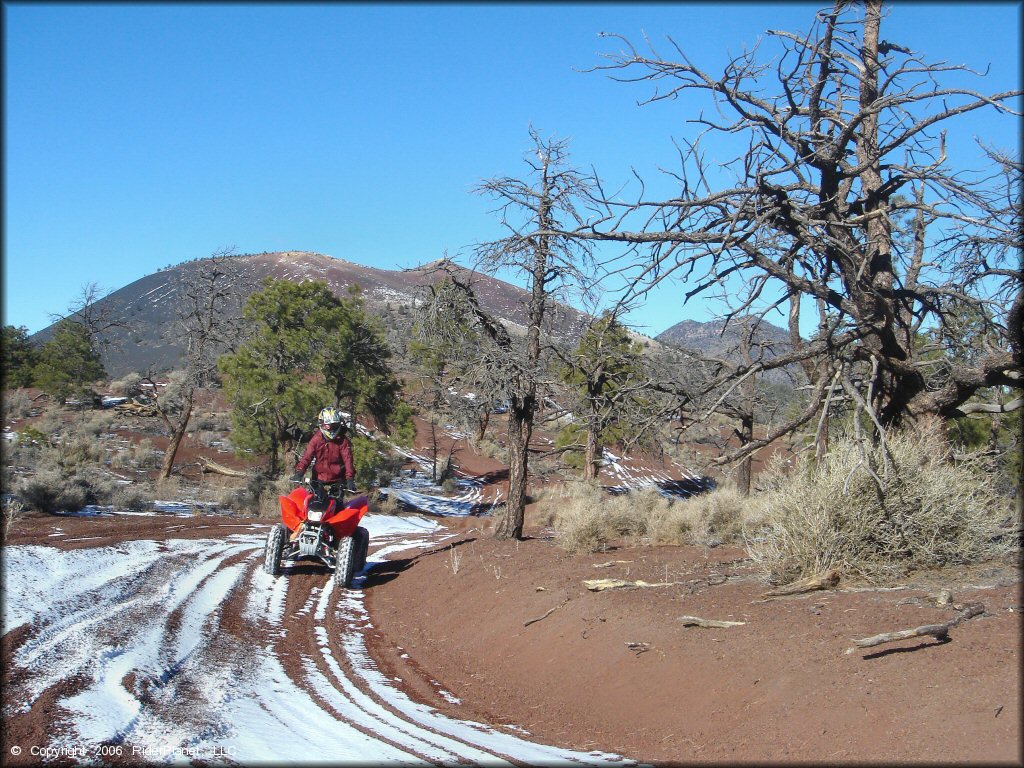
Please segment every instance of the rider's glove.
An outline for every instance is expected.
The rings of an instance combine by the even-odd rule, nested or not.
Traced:
[[[304,472],[296,472],[291,476],[291,481],[297,483],[301,483],[303,480]]]
[[[354,481],[355,480],[351,479],[347,481],[346,487],[349,492],[356,492],[356,486]]]

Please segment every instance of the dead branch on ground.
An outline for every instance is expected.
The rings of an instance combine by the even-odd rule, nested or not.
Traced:
[[[725,628],[743,625],[747,622],[737,621],[715,620],[701,618],[694,616],[681,616],[678,620],[685,626],[695,626],[703,628]]]
[[[810,576],[772,590],[764,594],[765,598],[785,596],[805,593],[812,591],[835,588],[839,581],[839,572],[836,568],[823,573]]]
[[[984,605],[980,603],[974,603],[967,606],[955,617],[949,621],[942,624],[924,625],[915,628],[881,634],[862,639],[854,639],[855,646],[849,648],[844,652],[848,654],[852,653],[859,648],[865,648],[920,636],[933,636],[940,641],[946,640],[950,629],[960,623],[984,612]]]
[[[584,580],[583,584],[588,590],[597,592],[612,589],[623,589],[646,588],[671,586],[683,583],[681,582],[671,582],[649,583],[642,580],[632,581],[620,579],[598,579],[594,580]]]
[[[566,604],[569,600],[567,597],[563,602],[553,607],[541,616],[524,622],[523,626],[526,627],[543,620],[560,608]]]
[[[204,457],[200,457],[199,460],[203,472],[210,472],[224,475],[232,477],[245,478],[249,476],[247,472],[227,467]]]

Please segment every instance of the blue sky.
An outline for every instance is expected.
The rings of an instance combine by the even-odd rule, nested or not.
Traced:
[[[4,323],[39,331],[71,304],[88,282],[112,291],[163,267],[232,247],[240,253],[304,249],[391,270],[464,253],[476,242],[501,235],[489,201],[470,193],[474,185],[488,176],[522,173],[529,127],[570,140],[573,162],[596,169],[611,188],[625,180],[631,166],[648,175],[675,158],[671,137],[689,135],[682,104],[636,106],[649,90],[584,71],[619,46],[597,34],[613,31],[639,43],[645,32],[657,44],[671,34],[696,63],[713,72],[769,28],[806,31],[818,6],[812,3],[622,4],[96,4],[4,3]],[[903,3],[895,3],[881,35],[938,59],[991,71],[976,87],[989,93],[1020,86],[1020,3]],[[711,310],[697,303],[681,307],[681,290],[670,283],[630,318],[637,327],[653,336],[682,319],[710,320]],[[1006,148],[1017,146],[1019,123],[986,115],[963,122],[957,142],[978,134]]]

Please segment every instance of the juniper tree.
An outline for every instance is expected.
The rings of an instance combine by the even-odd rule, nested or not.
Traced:
[[[369,416],[383,429],[412,418],[399,399],[399,385],[387,364],[390,355],[379,328],[365,317],[361,303],[353,297],[338,299],[324,281],[295,282],[266,278],[261,289],[250,296],[243,311],[248,334],[236,352],[221,357],[218,363],[226,392],[232,403],[233,443],[237,448],[270,453],[270,472],[278,472],[282,454],[292,450],[324,404],[333,404],[351,409],[350,425],[354,428],[358,414]]]

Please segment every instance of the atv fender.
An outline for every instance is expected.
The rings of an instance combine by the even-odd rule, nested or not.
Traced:
[[[298,530],[306,516],[305,512],[311,492],[303,487],[298,487],[287,496],[279,496],[282,519],[286,526],[292,531]]]
[[[331,525],[335,535],[339,539],[352,535],[363,516],[368,512],[369,499],[364,495],[352,499],[342,508],[325,519],[325,522]]]

